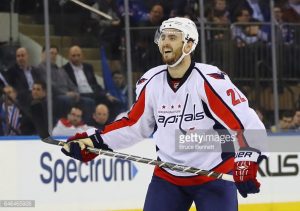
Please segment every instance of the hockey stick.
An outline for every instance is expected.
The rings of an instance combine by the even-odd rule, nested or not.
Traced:
[[[232,175],[225,174],[212,171],[209,171],[196,168],[172,163],[155,160],[127,154],[118,152],[113,152],[94,148],[90,147],[86,147],[88,151],[96,154],[110,156],[108,157],[113,157],[125,160],[134,161],[140,163],[142,163],[162,167],[160,168],[165,168],[179,172],[194,173],[192,174],[210,177],[217,179],[220,179],[230,181],[234,181]],[[55,140],[48,132],[43,119],[42,112],[43,107],[39,104],[31,106],[32,111],[32,115],[36,128],[41,139],[44,143],[60,146],[65,146],[66,142]]]
[[[109,20],[113,20],[113,18],[109,15],[94,8],[84,3],[77,0],[69,0],[72,2],[90,11],[103,17],[104,17]]]

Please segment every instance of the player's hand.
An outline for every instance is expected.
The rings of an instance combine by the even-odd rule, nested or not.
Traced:
[[[245,198],[247,197],[247,194],[252,193],[258,193],[260,190],[260,184],[257,179],[258,164],[258,160],[260,156],[260,152],[254,149],[250,148],[246,148],[242,149],[242,147],[236,154],[235,156],[234,167],[233,177],[237,188],[240,194]]]
[[[89,132],[80,133],[76,133],[76,135],[69,138],[68,138],[67,142],[61,150],[64,154],[78,160],[85,162],[87,162],[97,157],[97,154],[92,153],[87,150],[87,147],[89,147],[101,149],[108,150],[112,151],[103,141],[100,134],[98,130],[93,129],[93,130],[92,134],[90,129]]]

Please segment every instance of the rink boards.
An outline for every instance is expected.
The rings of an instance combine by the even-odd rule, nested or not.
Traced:
[[[0,200],[34,200],[35,204],[34,210],[135,210],[141,210],[148,185],[152,175],[153,167],[143,164],[129,162],[102,156],[87,164],[78,162],[63,155],[59,147],[45,144],[33,137],[27,138],[18,138],[0,141],[0,165],[1,169],[0,180]],[[268,162],[263,162],[260,166],[259,180],[262,184],[261,193],[249,196],[247,199],[239,198],[240,204],[240,210],[245,211],[251,210],[270,211],[286,211],[300,210],[300,175],[299,171],[300,159],[299,148],[295,145],[295,151],[271,153]],[[155,159],[155,148],[153,140],[149,139],[123,151],[127,153]],[[271,137],[275,141],[283,141],[288,144],[299,142],[300,136],[291,135]],[[20,210],[20,208],[7,208],[7,210]],[[22,208],[22,210],[29,210],[33,208]],[[4,210],[1,206],[0,210]]]

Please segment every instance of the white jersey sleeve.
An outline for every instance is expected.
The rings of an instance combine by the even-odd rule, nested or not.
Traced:
[[[265,141],[266,134],[265,127],[253,109],[249,107],[248,99],[246,97],[231,81],[227,74],[219,70],[217,67],[209,65],[199,65],[198,68],[201,69],[200,73],[204,79],[203,84],[204,92],[200,92],[205,103],[207,104],[210,111],[214,118],[219,122],[227,129],[237,132],[237,140],[240,147],[253,147],[264,151],[265,147],[263,141]],[[257,140],[259,139],[263,139],[265,140]]]

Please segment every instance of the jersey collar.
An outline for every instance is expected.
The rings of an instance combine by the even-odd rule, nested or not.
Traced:
[[[182,78],[172,78],[168,71],[167,72],[167,81],[171,89],[175,92],[177,92],[177,91],[187,79],[191,73],[195,65],[195,62],[192,61],[188,69]],[[172,80],[180,80],[179,85],[175,89],[172,83]]]

